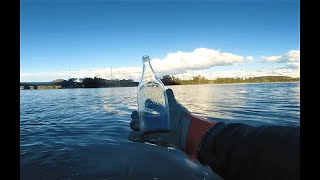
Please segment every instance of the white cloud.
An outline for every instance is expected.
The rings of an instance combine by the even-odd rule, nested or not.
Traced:
[[[261,57],[262,61],[267,62],[276,62],[280,63],[289,62],[300,62],[300,50],[291,50],[287,53],[282,55],[272,56],[265,56]]]
[[[220,72],[209,69],[215,66],[226,66],[235,65],[243,62],[244,58],[241,56],[230,53],[204,48],[198,48],[191,52],[185,52],[179,51],[174,53],[170,53],[162,59],[156,58],[152,59],[151,62],[153,68],[159,77],[169,74],[170,75],[174,75],[182,79],[188,79],[198,75],[204,76],[209,79],[214,79],[218,77],[244,77],[271,76],[276,75],[281,76],[300,77],[300,50],[292,50],[285,54],[280,56],[275,56],[263,57],[269,62],[281,62],[285,60],[288,66],[278,69],[243,70],[222,71]],[[61,71],[59,72],[22,73],[20,75],[20,82],[51,81],[57,79],[69,79],[69,71]],[[140,67],[129,67],[113,68],[112,73],[113,79],[132,79],[136,81],[140,81],[142,70],[142,61]],[[97,76],[102,78],[109,79],[111,78],[111,71],[110,66],[106,68],[85,69],[74,71],[70,71],[70,77],[78,78],[91,77]],[[254,59],[251,55],[245,58],[249,61]]]
[[[264,62],[279,62],[279,61],[281,58],[281,56],[269,56],[267,57],[263,56],[262,59]]]
[[[236,77],[243,78],[263,76],[279,76],[300,77],[299,63],[293,64],[292,62],[291,67],[285,68],[286,67],[275,69],[269,69],[247,70],[237,70],[221,71],[193,70],[189,70],[184,73],[176,74],[175,76],[181,79],[192,79],[192,77],[199,75],[206,77],[208,79],[215,79],[219,77],[221,78],[228,77]],[[22,73],[20,76],[20,82],[26,82],[30,81],[34,82],[39,81],[51,81],[55,79],[68,79],[68,72],[57,72],[59,73],[52,72],[48,73],[42,72],[44,73]],[[128,67],[124,68],[117,68],[113,69],[113,79],[132,79],[136,81],[140,81],[142,68],[134,67]],[[86,77],[92,77],[99,76],[102,78],[110,79],[111,75],[110,68],[103,68],[99,69],[95,69],[84,71],[85,70],[79,71],[72,71],[70,74],[71,77],[79,78]]]
[[[286,68],[291,69],[300,69],[300,50],[290,50],[289,52],[283,55],[278,56],[274,56],[262,57],[262,61],[265,62],[285,63],[286,63]],[[299,73],[300,75],[300,72]]]
[[[38,82],[42,81],[44,82],[51,81],[57,79],[68,79],[69,77],[69,71],[63,71],[59,72],[50,72],[28,73],[21,73],[20,76],[20,82]],[[96,77],[100,77],[106,79],[111,79],[111,69],[110,67],[108,68],[99,68],[83,70],[74,71],[70,71],[70,77],[75,78]],[[141,75],[142,68],[136,67],[124,67],[120,68],[113,68],[112,71],[112,75],[113,79],[131,79],[138,80]]]
[[[288,62],[287,65],[288,68],[293,69],[300,69],[300,62]]]
[[[191,70],[196,70],[207,69],[214,66],[226,66],[241,63],[245,59],[241,56],[230,53],[225,52],[221,52],[216,50],[204,48],[198,48],[191,52],[185,52],[179,51],[174,53],[170,53],[162,59],[156,58],[152,59],[151,62],[153,68],[159,77],[168,74],[173,75],[182,74],[187,72]],[[67,79],[69,76],[69,72],[64,71],[62,72],[24,73],[21,73],[20,78],[20,82],[29,81],[51,81],[58,78]],[[139,80],[141,75],[142,67],[124,67],[120,68],[113,68],[113,79],[129,79]],[[78,78],[86,77],[90,77],[101,76],[99,77],[110,79],[110,68],[100,68],[96,69],[74,71],[70,72],[70,76]]]
[[[285,59],[286,59],[290,62],[300,62],[300,50],[290,50],[289,53],[286,54]]]
[[[229,77],[230,78],[247,78],[251,77],[268,76],[283,76],[296,77],[300,77],[300,71],[301,70],[297,69],[279,68],[277,69],[267,69],[247,70],[232,70],[226,71],[212,72],[206,72],[202,70],[194,71],[190,71],[186,73],[176,75],[181,79],[192,79],[192,77],[199,75],[206,77],[208,79],[225,78]]]
[[[247,56],[246,59],[248,61],[253,61],[254,59],[254,57],[252,56]]]
[[[189,70],[196,70],[207,69],[214,66],[226,66],[231,65],[242,62],[244,58],[241,56],[230,53],[222,52],[216,50],[204,48],[198,48],[191,52],[185,52],[179,51],[175,53],[169,53],[165,58],[161,59],[156,58],[151,60],[151,63],[155,71],[161,75],[169,74],[173,75],[178,74],[185,73]]]

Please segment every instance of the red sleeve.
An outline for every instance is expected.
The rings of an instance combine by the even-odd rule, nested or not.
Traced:
[[[216,123],[217,122],[207,120],[203,118],[199,117],[196,116],[190,113],[189,113],[185,116],[187,116],[192,119],[191,120],[187,135],[186,146],[186,152],[188,156],[192,159],[197,159],[199,151],[199,146],[203,137],[211,127],[213,127]]]

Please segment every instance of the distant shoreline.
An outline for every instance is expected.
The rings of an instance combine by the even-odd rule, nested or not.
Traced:
[[[240,84],[267,84],[271,83],[269,84],[274,83],[298,83],[301,81],[280,81],[276,82],[247,82],[231,83],[216,83],[200,84],[185,84],[180,86],[191,85],[225,85]],[[179,86],[177,85],[168,85],[171,86]]]
[[[298,81],[282,81],[266,82],[246,82],[230,83],[207,83],[207,84],[208,85],[215,84],[215,85],[219,85],[222,84],[220,85],[231,84],[258,84],[273,83],[289,83],[293,82],[292,83],[296,82],[300,82],[300,80]],[[181,84],[179,84],[183,86],[184,85],[207,85],[206,84]],[[177,85],[172,85],[175,86]]]
[[[298,83],[301,81],[282,81],[280,82],[262,82],[244,83],[222,83],[216,84],[218,83],[199,84],[192,84],[174,85],[164,85],[167,86],[190,86],[197,85],[195,86],[202,85],[225,85],[242,84],[264,84],[281,83]],[[81,87],[63,88],[48,88],[30,89],[21,89],[20,87],[20,90],[41,90],[58,89],[91,89],[104,88],[108,88],[131,87],[138,87],[136,86],[115,86],[111,87]]]
[[[191,80],[181,80],[173,76],[164,76],[161,80],[165,86],[184,85],[195,85],[218,84],[245,84],[268,83],[283,83],[296,82],[300,82],[300,78],[294,78],[282,76],[266,76],[250,78],[245,79],[239,78],[218,78],[214,80],[208,80],[203,77],[199,76],[195,77]],[[47,82],[51,85],[46,85],[42,82],[37,84],[36,82],[32,83],[24,82],[26,83],[20,83],[20,90],[39,89],[58,89],[93,88],[101,88],[124,87],[137,87],[139,84],[139,82],[135,82],[132,80],[107,80],[99,78],[90,79],[90,84],[85,84],[86,80],[81,83],[79,83],[69,79],[68,81],[64,80],[60,82]]]

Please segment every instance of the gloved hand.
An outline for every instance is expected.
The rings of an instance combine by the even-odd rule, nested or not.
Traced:
[[[135,142],[147,142],[158,145],[163,146],[171,146],[182,150],[186,150],[186,141],[189,127],[191,120],[190,116],[185,116],[190,112],[178,102],[177,102],[171,89],[167,89],[166,92],[168,100],[169,107],[170,113],[170,123],[171,131],[167,133],[148,132],[144,133],[139,132],[140,126],[139,115],[137,111],[133,111],[131,115],[132,121],[130,122],[130,126],[133,131],[130,132],[128,139]]]

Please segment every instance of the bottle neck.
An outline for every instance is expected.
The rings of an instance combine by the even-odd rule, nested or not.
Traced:
[[[143,72],[142,79],[150,79],[155,78],[155,74],[151,65],[150,61],[149,60],[147,61],[143,61]]]

